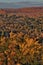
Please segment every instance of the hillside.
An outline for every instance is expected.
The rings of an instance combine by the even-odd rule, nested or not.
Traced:
[[[29,8],[15,9],[0,9],[0,65],[43,65],[43,7],[37,7],[39,8],[35,7],[37,8],[34,7],[33,8]]]

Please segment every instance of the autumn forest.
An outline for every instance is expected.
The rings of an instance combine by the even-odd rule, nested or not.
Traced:
[[[3,11],[2,9],[2,12],[0,14],[0,65],[43,65],[43,16],[42,14],[42,16],[35,17],[35,16],[33,13],[34,17],[32,17],[30,16],[30,17],[25,14],[26,15],[21,15],[19,14],[18,16],[16,12],[16,15],[13,11],[13,13],[9,12],[11,13],[7,12],[9,13],[2,13]],[[36,15],[38,15],[37,12]],[[30,15],[29,13],[27,14]],[[23,14],[22,12],[21,14]],[[41,16],[41,12],[40,14]],[[43,11],[42,13],[43,14]]]

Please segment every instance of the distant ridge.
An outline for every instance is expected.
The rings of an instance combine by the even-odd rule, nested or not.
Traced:
[[[28,8],[24,7],[26,8],[17,8],[19,9],[11,8],[6,8],[2,9],[1,7],[0,12],[1,14],[1,12],[12,13],[24,13],[35,12],[43,12],[43,7],[26,7]]]
[[[24,7],[26,8],[20,8],[16,9],[12,8],[8,9],[10,8],[4,9],[7,13],[28,13],[33,12],[31,13],[38,12],[43,13],[43,7],[26,7],[28,8]]]
[[[20,8],[16,9],[14,8],[10,8],[0,9],[0,13],[1,15],[6,14],[11,14],[9,13],[13,14],[22,15],[24,16],[25,15],[31,17],[38,17],[43,16],[43,7],[29,7],[27,8]]]

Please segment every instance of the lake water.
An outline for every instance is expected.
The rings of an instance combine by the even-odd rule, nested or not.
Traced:
[[[35,3],[37,2],[24,2],[20,3],[0,3],[0,8],[19,8],[30,7],[42,7],[43,6],[43,2],[39,3],[40,2]]]

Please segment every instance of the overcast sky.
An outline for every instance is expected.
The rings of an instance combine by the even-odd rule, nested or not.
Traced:
[[[43,2],[43,0],[0,0],[0,2],[16,2],[27,1],[38,2]]]

